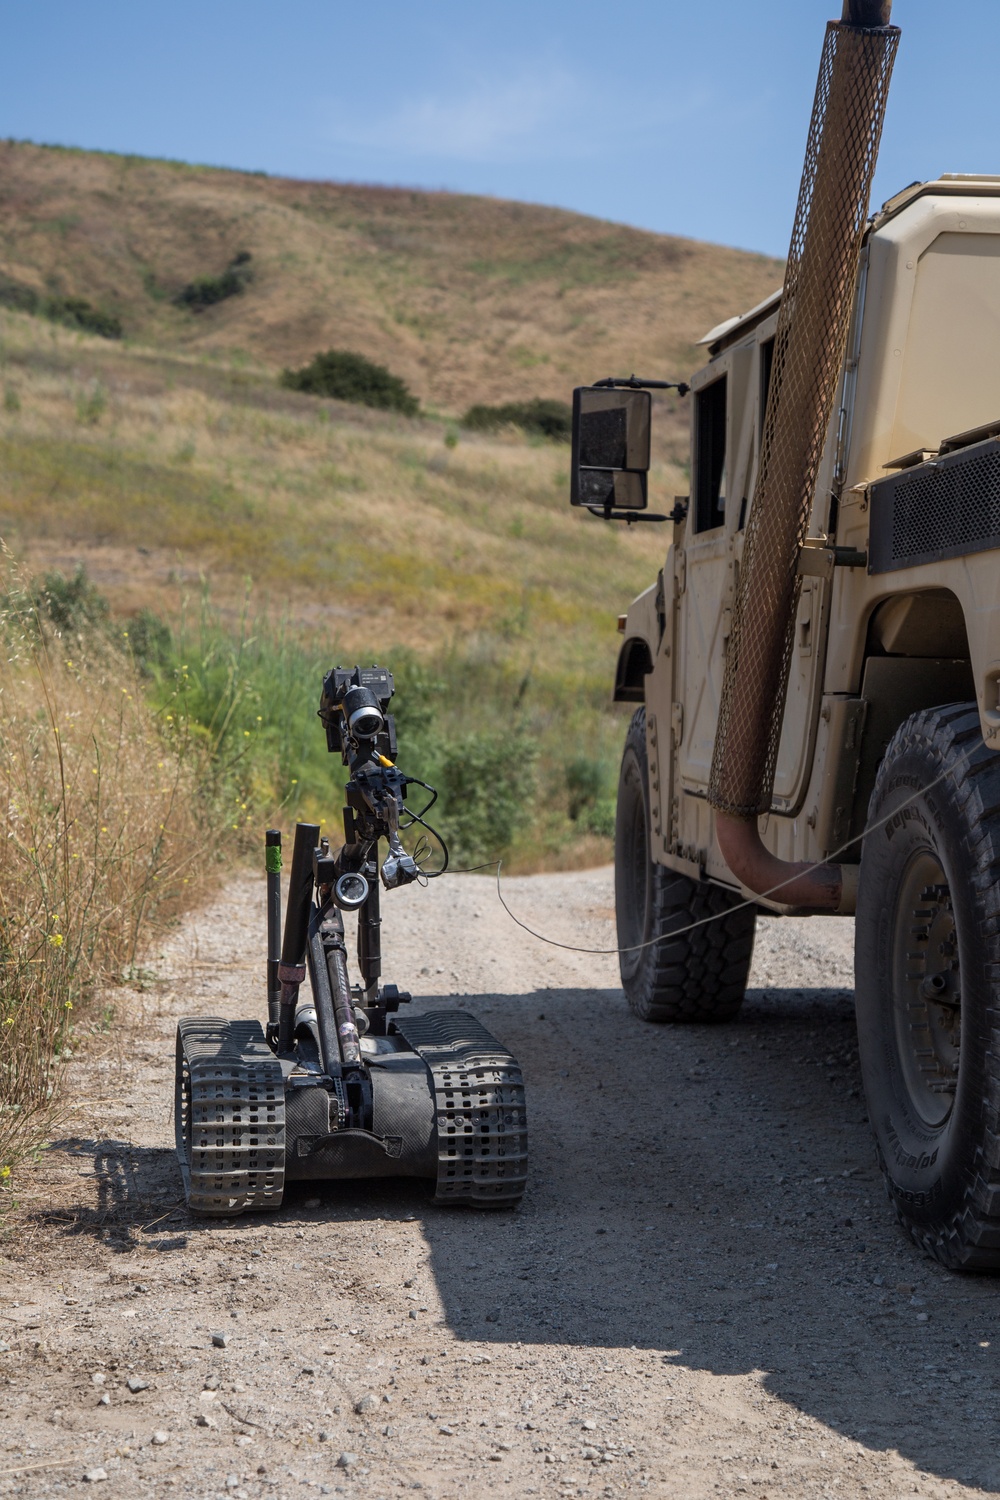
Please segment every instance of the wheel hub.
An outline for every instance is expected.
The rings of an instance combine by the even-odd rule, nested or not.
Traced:
[[[953,1106],[959,1071],[961,998],[957,936],[949,887],[937,858],[925,850],[912,861],[903,879],[898,914],[894,996],[897,1043],[911,1101],[927,1125],[939,1128],[947,1119]]]

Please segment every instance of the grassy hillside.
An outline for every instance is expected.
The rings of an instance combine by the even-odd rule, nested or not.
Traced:
[[[773,259],[669,236],[660,236],[562,211],[472,196],[297,181],[136,158],[0,143],[0,272],[44,292],[89,298],[119,316],[129,338],[179,352],[243,353],[268,368],[300,362],[329,345],[359,349],[401,374],[424,404],[456,414],[475,401],[505,401],[524,393],[563,398],[573,385],[613,371],[683,376],[697,359],[691,345],[721,317],[752,305],[781,282],[780,264]],[[245,294],[197,315],[172,305],[170,298],[195,277],[219,273],[242,250],[253,254],[254,281]]]
[[[82,298],[120,319],[126,337],[112,342],[0,307],[0,536],[31,568],[73,570],[80,561],[123,619],[149,609],[170,623],[209,684],[239,631],[294,639],[298,666],[285,673],[280,650],[264,652],[248,736],[291,714],[310,746],[319,663],[360,657],[408,663],[409,681],[434,683],[437,738],[424,736],[430,763],[446,766],[463,734],[481,732],[495,745],[516,734],[536,763],[532,812],[515,845],[522,868],[596,856],[607,820],[574,821],[580,800],[607,804],[623,726],[606,703],[617,644],[614,617],[654,576],[665,546],[661,528],[612,529],[568,510],[568,448],[539,439],[465,433],[454,420],[472,402],[567,395],[573,385],[610,370],[685,377],[699,359],[691,342],[722,317],[756,302],[781,279],[777,262],[538,208],[471,197],[297,182],[174,164],[7,143],[0,146],[0,279],[48,298]],[[280,389],[277,374],[333,344],[361,351],[406,378],[426,412],[410,419]],[[670,396],[657,403],[653,504],[685,491],[686,406]],[[296,765],[309,752],[274,748],[274,771],[257,785],[260,818],[276,803],[318,813],[322,777]],[[242,294],[196,313],[172,300],[189,281],[221,272],[243,251],[254,271]],[[219,621],[191,633],[206,588]]]

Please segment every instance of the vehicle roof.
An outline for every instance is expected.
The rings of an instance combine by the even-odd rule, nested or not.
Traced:
[[[717,344],[724,339],[729,342],[728,336],[741,332],[762,319],[779,305],[783,289],[779,287],[747,312],[732,317],[715,326],[697,342],[699,346]],[[718,351],[713,348],[710,352],[714,354]]]
[[[1000,196],[1000,175],[946,173],[935,179],[913,183],[891,197],[869,219],[866,235],[877,230],[897,216],[914,201],[925,196]],[[714,327],[697,342],[699,346],[709,346],[709,354],[713,357],[774,311],[781,301],[782,287],[778,289],[748,311],[725,320]]]
[[[930,195],[939,196],[969,196],[1000,195],[1000,175],[946,173],[935,179],[912,183],[888,199],[869,221],[869,231],[878,229],[895,217],[918,198]]]

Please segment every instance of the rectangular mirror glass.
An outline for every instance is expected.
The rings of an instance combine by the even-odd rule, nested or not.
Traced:
[[[644,509],[647,503],[646,474],[640,472],[591,468],[580,470],[578,486],[579,499],[573,502],[580,505],[617,509]]]
[[[576,505],[618,509],[644,509],[647,504],[646,472],[649,468],[651,399],[648,391],[585,387],[574,390],[571,502]]]

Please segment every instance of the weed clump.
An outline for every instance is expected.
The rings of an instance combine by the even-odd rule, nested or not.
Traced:
[[[508,426],[514,426],[529,434],[566,442],[570,441],[572,428],[572,413],[569,404],[553,399],[535,398],[531,400],[494,406],[478,404],[469,408],[462,419],[462,425],[470,430],[487,432],[500,430]]]
[[[0,305],[15,311],[36,315],[40,309],[39,305],[42,300],[36,290],[6,277],[0,277]]]
[[[535,772],[537,748],[523,732],[486,730],[446,740],[438,755],[438,781],[442,806],[441,825],[446,831],[452,858],[459,865],[492,860],[507,852],[518,834],[532,819],[537,791]]]
[[[298,370],[285,369],[281,377],[281,384],[287,388],[319,396],[329,397],[381,409],[397,411],[406,416],[416,416],[419,411],[419,402],[402,379],[363,355],[349,351],[332,349],[316,356],[309,364]]]
[[[185,285],[176,295],[173,300],[175,304],[197,313],[237,295],[242,295],[253,279],[252,257],[249,251],[240,251],[230,262],[222,274],[199,277]]]

